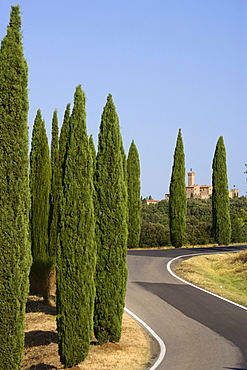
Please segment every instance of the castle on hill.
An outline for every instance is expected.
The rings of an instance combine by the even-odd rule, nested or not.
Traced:
[[[186,186],[186,198],[204,199],[208,199],[212,196],[213,186],[211,185],[195,185],[195,172],[191,171],[192,172],[188,172],[188,186]],[[231,198],[238,197],[239,193],[239,189],[234,188],[234,189],[229,190],[229,198]],[[169,194],[165,194],[165,199],[169,201]]]

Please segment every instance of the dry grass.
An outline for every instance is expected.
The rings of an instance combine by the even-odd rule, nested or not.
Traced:
[[[247,307],[247,297],[246,293],[247,289],[247,251],[236,253],[228,253],[194,257],[184,261],[176,268],[176,273],[183,278],[196,285],[237,303]]]
[[[40,298],[36,296],[29,296],[27,305],[26,322],[26,333],[25,346],[21,370],[38,370],[65,369],[59,361],[56,327],[56,311],[55,304],[49,305]],[[92,340],[89,353],[85,361],[70,369],[74,370],[96,370],[103,369],[111,370],[115,369],[128,370],[135,370],[144,369],[151,356],[150,349],[150,339],[146,333],[126,314],[124,314],[123,321],[123,328],[122,337],[119,343],[108,343],[102,346],[97,345]]]

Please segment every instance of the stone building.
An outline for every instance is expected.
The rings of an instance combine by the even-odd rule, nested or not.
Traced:
[[[196,199],[209,199],[212,194],[213,188],[211,185],[196,185],[195,182],[195,172],[189,172],[188,175],[188,186],[186,186],[186,198],[188,198],[192,197]]]
[[[190,198],[192,197],[196,199],[208,199],[212,196],[213,186],[211,185],[196,185],[195,182],[195,172],[191,171],[192,172],[188,172],[188,186],[186,186],[186,198]],[[239,189],[233,189],[229,190],[229,197],[231,198],[238,197],[239,193]],[[165,194],[165,199],[169,201],[169,194]]]

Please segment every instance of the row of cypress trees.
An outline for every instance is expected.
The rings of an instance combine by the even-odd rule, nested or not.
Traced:
[[[23,53],[20,11],[19,5],[12,8],[7,35],[1,43],[0,56],[0,195],[1,209],[2,213],[0,229],[1,240],[0,253],[2,268],[0,274],[1,298],[0,311],[0,359],[3,369],[20,369],[24,339],[24,328],[25,306],[29,289],[29,276],[31,265],[41,264],[41,269],[47,264],[56,262],[57,270],[57,319],[59,352],[61,361],[66,367],[70,367],[84,360],[88,352],[91,336],[93,329],[100,344],[110,341],[115,342],[120,340],[127,278],[126,256],[127,252],[127,244],[133,247],[137,244],[140,231],[140,167],[137,149],[133,141],[127,160],[124,151],[118,118],[112,96],[109,94],[101,119],[97,156],[92,137],[88,138],[86,127],[85,95],[80,85],[76,88],[72,113],[68,104],[65,111],[63,124],[59,138],[57,111],[53,113],[51,151],[49,148],[44,121],[40,110],[37,111],[33,127],[29,170],[27,117],[28,111],[28,101],[27,86],[28,77],[27,66]],[[135,227],[135,234],[128,233],[128,229]],[[137,203],[133,209],[127,205]]]
[[[128,230],[135,228],[135,234],[140,234],[141,213],[140,204],[140,168],[138,152],[133,141],[131,144],[127,161],[124,151],[118,118],[112,96],[108,95],[106,104],[102,114],[98,140],[98,147],[97,156],[92,137],[87,137],[86,122],[85,95],[80,86],[75,90],[73,111],[70,117],[69,112],[69,106],[67,106],[61,131],[59,145],[59,170],[60,174],[57,189],[59,189],[59,209],[58,230],[59,244],[57,256],[57,320],[59,351],[61,362],[66,366],[72,366],[84,360],[88,353],[92,329],[99,344],[119,341],[121,336],[125,294],[126,294],[127,272],[126,258],[127,252],[127,243],[139,243],[138,237],[128,237]],[[128,202],[135,204],[135,209],[131,210],[128,206]],[[137,189],[133,196],[133,190],[128,195],[128,190],[133,188]]]
[[[88,140],[86,128],[85,95],[80,86],[76,88],[72,115],[68,104],[66,109],[58,146],[58,123],[56,111],[53,116],[52,129],[51,162],[49,156],[49,151],[44,122],[39,109],[34,122],[30,160],[30,193],[28,173],[28,129],[27,124],[28,102],[27,85],[28,69],[23,53],[20,10],[17,5],[12,10],[6,36],[1,43],[0,56],[0,163],[1,241],[1,262],[4,267],[0,272],[1,300],[0,308],[1,332],[0,360],[5,369],[20,369],[24,339],[24,321],[25,307],[28,291],[28,279],[31,263],[31,251],[29,239],[29,226],[34,261],[44,261],[55,256],[57,263],[57,316],[59,351],[62,363],[68,367],[82,361],[87,355],[93,326],[98,343],[115,342],[120,339],[127,277],[126,258],[127,246],[136,246],[140,227],[139,160],[137,150],[133,141],[126,162],[116,109],[110,94],[101,118],[97,157],[91,136]],[[221,136],[217,144],[213,164],[213,210],[215,237],[219,244],[229,244],[230,225],[227,208],[229,203],[224,142]],[[183,239],[186,202],[184,198],[184,157],[181,130],[179,130],[174,159],[170,190],[171,194],[170,213],[172,239],[175,246],[180,248]]]
[[[231,238],[230,202],[229,200],[228,189],[227,167],[226,162],[226,152],[223,138],[221,135],[217,142],[212,165],[212,183],[213,187],[212,200],[213,230],[215,242],[216,242],[220,245],[229,245]],[[186,195],[185,172],[185,157],[181,129],[179,129],[174,153],[174,157],[170,185],[169,212],[170,240],[171,244],[177,248],[182,247],[185,235],[186,227]]]
[[[47,262],[51,258],[56,257],[57,273],[57,322],[59,351],[61,362],[68,367],[84,360],[88,353],[92,330],[100,344],[119,341],[121,336],[124,301],[126,292],[127,274],[126,258],[128,245],[133,248],[139,245],[141,220],[140,183],[140,170],[139,155],[133,140],[131,144],[127,160],[124,151],[118,118],[112,96],[108,95],[101,119],[99,134],[97,156],[92,137],[88,138],[86,126],[85,94],[79,85],[75,90],[73,111],[70,116],[70,105],[67,105],[59,140],[58,135],[57,111],[54,112],[52,123],[51,162],[49,158],[47,137],[40,110],[38,110],[33,127],[32,146],[30,158],[30,171],[32,202],[32,207],[37,213],[31,213],[31,223],[35,241],[32,245],[34,262]],[[46,277],[38,275],[42,280]],[[43,240],[43,244],[36,242]],[[43,207],[38,207],[39,202]],[[36,172],[40,175],[35,177]]]

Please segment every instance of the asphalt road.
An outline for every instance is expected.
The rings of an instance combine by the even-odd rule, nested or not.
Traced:
[[[126,307],[139,317],[156,332],[166,345],[166,355],[162,363],[158,366],[158,370],[208,370],[231,369],[247,369],[247,311],[184,283],[172,276],[167,269],[167,263],[172,259],[180,255],[200,253],[230,252],[247,248],[247,246],[239,247],[229,247],[159,250],[129,250],[128,255],[128,261],[129,275],[126,300]],[[155,355],[150,364],[155,363]]]

